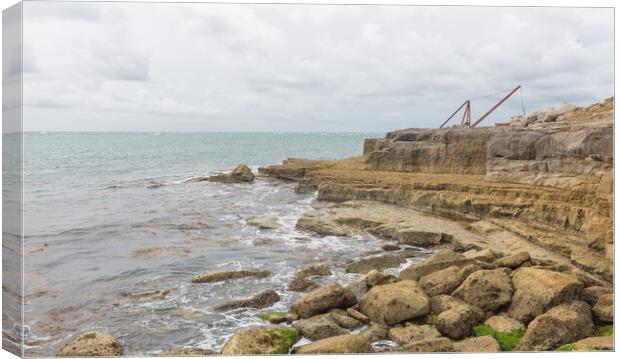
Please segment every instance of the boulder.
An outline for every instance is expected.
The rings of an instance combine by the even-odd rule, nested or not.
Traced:
[[[377,285],[380,285],[392,283],[397,279],[393,275],[378,271],[372,270],[365,276],[360,280],[356,282],[350,283],[346,288],[350,289],[359,299],[365,294],[373,287]]]
[[[461,341],[455,342],[453,344],[455,351],[458,352],[474,353],[481,352],[500,352],[501,348],[498,342],[491,335],[477,337],[467,338]]]
[[[172,349],[160,352],[157,356],[208,356],[217,355],[218,353],[214,351],[209,349],[195,348],[188,347],[186,348],[180,348]]]
[[[367,273],[372,270],[376,270],[380,271],[389,268],[399,267],[402,264],[406,262],[406,260],[403,256],[399,255],[381,255],[383,256],[378,256],[366,258],[347,264],[345,269],[346,273]]]
[[[517,253],[506,256],[498,259],[494,262],[497,267],[507,267],[513,269],[518,267],[530,260],[530,253],[523,251]]]
[[[389,330],[389,337],[392,341],[396,342],[401,345],[405,345],[412,342],[416,341],[441,337],[441,335],[433,326],[429,325],[414,325],[416,324],[403,327],[394,327]]]
[[[389,328],[384,325],[376,323],[371,323],[366,329],[362,330],[359,334],[367,338],[368,341],[372,343],[378,341],[385,340],[388,336],[388,332]]]
[[[444,335],[454,339],[459,339],[469,335],[473,326],[483,320],[485,316],[483,311],[479,308],[454,297],[442,295],[431,298],[431,312],[437,316],[435,324],[436,329]]]
[[[452,342],[447,338],[431,338],[433,339],[428,339],[416,341],[403,346],[396,347],[390,350],[392,352],[417,352],[421,353],[444,352],[453,352],[454,348]]]
[[[584,301],[573,301],[561,304],[550,309],[544,314],[537,317],[529,324],[523,337],[515,349],[521,351],[544,351],[553,350],[564,344],[570,343],[584,338],[591,334],[594,328],[591,316],[590,307]]]
[[[534,318],[554,306],[578,298],[582,289],[583,285],[574,275],[542,269],[523,267],[512,273],[512,282],[515,291],[513,297],[512,302],[508,310],[508,315],[526,324]]]
[[[511,302],[513,291],[512,284],[510,279],[504,270],[499,269],[493,270],[483,270],[477,271],[468,276],[460,286],[454,291],[452,295],[457,298],[461,299],[468,303],[476,306],[485,311],[493,311]]]
[[[340,309],[333,309],[329,314],[332,320],[340,326],[347,329],[352,329],[357,328],[362,326],[363,324],[362,322],[348,315],[347,311]]]
[[[292,304],[291,309],[303,318],[307,318],[327,312],[331,309],[342,308],[347,308],[357,303],[357,298],[349,289],[343,288],[340,284],[334,283],[323,287],[299,299]]]
[[[296,354],[326,354],[349,353],[373,353],[374,351],[366,336],[358,334],[348,334],[332,337],[320,340],[299,347],[293,352]]]
[[[594,351],[592,350],[601,351],[609,351],[614,350],[614,340],[613,336],[600,336],[596,337],[589,337],[568,345],[570,350],[583,351]]]
[[[192,277],[192,283],[209,283],[244,278],[249,277],[264,278],[271,275],[271,271],[267,270],[237,270],[233,271],[229,271],[207,272]]]
[[[241,308],[255,308],[260,309],[269,307],[280,300],[280,296],[273,290],[268,290],[246,299],[240,299],[228,301],[224,303],[215,306],[214,309],[218,311],[224,311]]]
[[[306,278],[314,276],[328,276],[332,275],[332,272],[328,266],[324,264],[319,265],[315,265],[304,268],[296,272],[295,275],[296,278]]]
[[[76,356],[80,357],[101,356],[120,356],[123,352],[123,348],[115,336],[98,332],[87,332],[82,334],[81,334],[63,347],[57,354],[57,356]]]
[[[605,294],[601,295],[592,309],[595,316],[599,321],[608,322],[613,322],[614,306],[614,302],[613,293]]]
[[[407,320],[423,316],[429,313],[429,299],[419,287],[415,281],[407,280],[395,283],[382,285],[373,287],[360,301],[360,311],[367,316],[374,322],[389,325],[395,324]]]
[[[295,292],[304,292],[318,288],[319,286],[318,284],[311,280],[306,278],[299,278],[295,277],[289,284],[288,283],[287,290]]]
[[[424,276],[420,279],[419,284],[426,294],[432,297],[433,296],[452,293],[470,274],[480,269],[481,268],[473,263],[462,268],[456,266],[452,266]]]
[[[612,289],[600,286],[589,286],[591,287],[584,288],[581,293],[581,299],[587,303],[591,306],[594,306],[597,302],[600,296],[604,294],[609,294],[613,293]]]
[[[288,354],[290,349],[299,339],[299,335],[295,329],[287,327],[259,327],[241,330],[232,335],[224,344],[221,355],[253,355],[276,354]]]
[[[400,272],[400,278],[403,279],[419,280],[421,277],[437,271],[443,269],[453,266],[461,268],[468,264],[472,264],[474,260],[465,258],[463,255],[448,249],[440,249],[427,259],[419,263],[415,263]]]
[[[322,314],[310,318],[295,322],[293,326],[302,336],[312,341],[318,340],[341,335],[348,334],[349,332],[340,326],[333,320],[329,314]]]
[[[511,318],[504,314],[494,315],[486,319],[484,323],[485,324],[491,327],[494,331],[498,332],[507,333],[512,332],[516,330],[525,330],[525,326],[519,321],[515,319]]]

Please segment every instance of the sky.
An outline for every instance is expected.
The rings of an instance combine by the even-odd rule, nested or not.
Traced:
[[[613,96],[613,9],[557,8],[300,5],[26,2],[24,6],[24,131],[312,131],[379,132],[412,127],[438,127],[465,99],[472,98],[472,117],[474,121],[503,96],[480,97],[510,89],[519,84],[524,87],[484,123],[506,122],[511,116],[569,102],[583,106]]]

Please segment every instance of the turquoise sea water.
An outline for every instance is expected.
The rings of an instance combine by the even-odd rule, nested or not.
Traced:
[[[356,275],[344,274],[344,261],[356,258],[363,252],[380,249],[382,242],[372,237],[347,238],[315,236],[295,229],[296,220],[305,212],[312,210],[316,194],[299,195],[294,192],[294,185],[260,177],[252,184],[190,183],[188,178],[231,169],[239,163],[246,163],[255,170],[260,166],[277,163],[287,158],[334,159],[361,155],[364,138],[383,136],[377,133],[26,133],[24,137],[25,264],[26,322],[27,356],[52,355],[73,336],[88,329],[113,333],[119,337],[128,355],[151,355],[169,348],[191,346],[219,349],[227,337],[241,327],[264,324],[255,314],[272,310],[285,310],[299,294],[285,290],[295,271],[309,265],[327,263],[335,273],[323,282],[352,280]],[[191,284],[191,276],[206,271],[244,268],[268,269],[274,273],[271,277],[210,284]],[[243,309],[217,313],[212,306],[231,299],[248,297],[267,289],[275,289],[282,298],[273,308],[264,310]],[[245,219],[252,216],[275,217],[280,227],[275,230],[263,230],[247,225]],[[135,299],[130,294],[169,289],[169,293],[164,300]]]

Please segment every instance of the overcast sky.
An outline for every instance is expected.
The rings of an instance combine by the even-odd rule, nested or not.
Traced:
[[[25,2],[24,7],[24,129],[35,131],[356,131],[385,131],[410,127],[436,127],[467,98],[475,98],[523,85],[523,101],[528,112],[568,101],[582,106],[613,96],[613,9],[358,6],[96,3]],[[519,93],[485,123],[501,122],[522,111]],[[500,96],[472,101],[474,119],[487,110]]]

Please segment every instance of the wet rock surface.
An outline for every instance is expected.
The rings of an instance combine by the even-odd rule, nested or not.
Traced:
[[[224,311],[241,308],[257,308],[257,309],[269,307],[280,300],[280,296],[273,290],[268,290],[263,292],[249,298],[245,299],[240,299],[228,301],[224,303],[218,305],[213,308],[217,311]]]
[[[237,271],[206,272],[192,277],[192,283],[210,283],[245,278],[247,277],[264,278],[271,275],[271,271],[265,270],[235,270]]]

